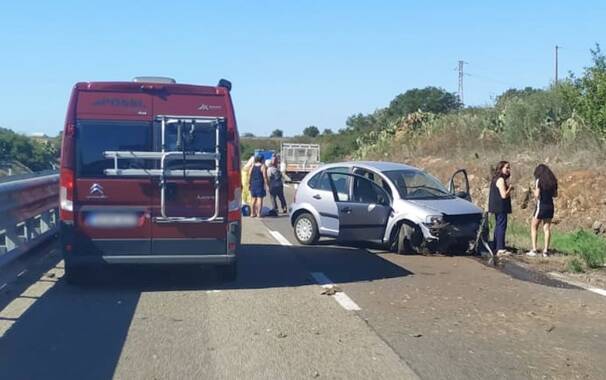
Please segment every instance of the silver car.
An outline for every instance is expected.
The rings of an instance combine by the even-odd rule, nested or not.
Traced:
[[[366,241],[379,243],[398,253],[410,253],[426,251],[468,250],[476,238],[482,220],[483,210],[471,202],[468,179],[465,170],[458,170],[451,178],[448,189],[437,179],[420,169],[399,163],[381,162],[346,162],[326,165],[308,174],[301,182],[296,192],[294,202],[289,209],[290,220],[297,240],[303,244],[314,244],[323,236],[335,238],[340,241]]]

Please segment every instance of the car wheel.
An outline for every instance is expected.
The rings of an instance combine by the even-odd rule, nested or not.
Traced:
[[[414,233],[414,228],[406,224],[402,224],[400,227],[397,238],[397,242],[396,251],[399,254],[413,254],[414,250],[411,243],[411,239]]]
[[[295,221],[294,226],[294,231],[296,239],[303,245],[311,245],[317,243],[319,236],[317,225],[316,221],[312,215],[308,213],[305,213],[298,216]]]
[[[237,277],[237,266],[235,262],[234,263],[227,265],[226,265],[219,267],[219,274],[222,281],[228,282],[232,282],[236,281]]]

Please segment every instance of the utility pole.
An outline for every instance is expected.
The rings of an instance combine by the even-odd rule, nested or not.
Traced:
[[[557,44],[555,47],[555,84],[557,87],[558,83],[558,53],[559,47]]]
[[[464,65],[468,63],[462,60],[458,60],[458,94],[461,104],[464,105],[464,91],[463,87],[464,69]]]

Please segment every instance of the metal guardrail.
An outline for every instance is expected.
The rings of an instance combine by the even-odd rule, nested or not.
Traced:
[[[59,175],[56,171],[28,175],[24,178],[18,175],[10,181],[8,177],[3,178],[0,184],[0,265],[4,264],[48,239],[54,236],[58,228],[58,217]]]
[[[25,179],[34,178],[52,175],[52,174],[56,174],[59,172],[56,170],[46,170],[42,171],[36,172],[16,175],[6,176],[0,176],[0,184],[4,183],[11,182],[19,181]]]

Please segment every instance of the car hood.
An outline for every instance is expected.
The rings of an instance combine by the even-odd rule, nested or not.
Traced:
[[[439,213],[449,215],[474,214],[483,212],[483,210],[469,201],[459,198],[453,198],[449,199],[441,199],[419,200],[406,200],[416,206],[426,210],[432,213]]]

